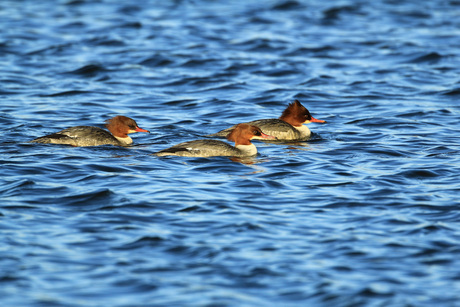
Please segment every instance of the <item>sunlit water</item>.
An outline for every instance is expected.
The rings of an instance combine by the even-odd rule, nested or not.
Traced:
[[[460,163],[459,158],[460,38],[460,1],[107,1],[29,1],[0,1],[0,109],[1,113],[0,302],[4,306],[460,306]],[[329,122],[309,125],[314,134],[310,141],[299,143],[256,143],[260,155],[239,161],[226,158],[159,158],[149,154],[180,142],[195,139],[242,121],[278,117],[289,102],[299,99],[315,117]],[[119,113],[131,117],[152,134],[136,134],[131,149],[109,146],[81,148],[26,143],[32,139],[73,125],[102,125],[105,120]]]

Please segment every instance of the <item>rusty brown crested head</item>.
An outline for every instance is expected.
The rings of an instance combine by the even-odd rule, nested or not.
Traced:
[[[324,123],[327,121],[315,119],[310,113],[307,108],[306,108],[297,100],[293,101],[295,102],[290,103],[286,109],[283,112],[279,119],[284,121],[294,126],[300,126],[305,123],[315,122]]]
[[[128,137],[128,133],[143,132],[148,132],[150,131],[140,128],[134,120],[128,117],[119,115],[107,120],[106,121],[106,127],[113,135],[117,137],[124,138]]]

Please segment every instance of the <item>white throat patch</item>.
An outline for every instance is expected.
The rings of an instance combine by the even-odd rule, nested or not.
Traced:
[[[133,141],[129,136],[124,138],[117,137],[115,136],[116,139],[122,143],[126,145],[129,145],[133,143]]]
[[[249,156],[256,155],[257,153],[257,149],[255,145],[251,143],[250,145],[237,145],[236,148],[240,150],[245,155]]]

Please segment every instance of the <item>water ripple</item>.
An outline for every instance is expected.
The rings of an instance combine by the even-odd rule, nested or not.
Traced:
[[[0,81],[2,135],[0,157],[3,175],[0,181],[0,218],[1,244],[0,293],[3,305],[128,306],[136,305],[309,306],[453,306],[460,300],[457,273],[451,269],[459,265],[459,189],[458,104],[458,4],[454,1],[399,2],[391,1],[303,1],[282,0],[233,2],[185,1],[162,2],[133,0],[129,3],[102,1],[28,1],[0,3],[3,30],[0,36]],[[178,142],[201,138],[238,122],[278,117],[292,100],[299,99],[315,117],[327,120],[327,125],[309,124],[313,137],[307,142],[255,142],[260,155],[246,159],[227,158],[158,158],[150,154]],[[33,138],[71,126],[84,125],[103,127],[105,119],[120,114],[132,117],[151,134],[132,134],[133,147],[102,146],[82,148],[27,143]]]

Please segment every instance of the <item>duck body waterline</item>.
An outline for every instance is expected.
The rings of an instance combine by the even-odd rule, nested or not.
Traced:
[[[312,122],[325,123],[326,121],[314,118],[306,108],[296,99],[293,103],[289,104],[278,119],[263,119],[247,122],[247,124],[253,125],[259,127],[265,133],[275,137],[280,141],[296,141],[307,140],[311,135],[311,130],[305,125]],[[236,127],[236,125],[213,134],[207,135],[210,137],[224,137]],[[257,136],[255,139],[259,139]]]
[[[281,141],[286,140],[300,140],[307,139],[311,136],[311,132],[307,126],[302,125],[297,128],[282,120],[278,119],[261,119],[247,122],[247,124],[253,125],[258,127],[267,134],[276,137],[276,139]],[[234,129],[236,125],[218,132],[214,134],[208,135],[211,137],[224,137],[230,133]],[[257,137],[253,139],[258,139]]]
[[[53,144],[69,145],[78,147],[89,146],[111,145],[120,146],[126,146],[131,145],[133,141],[127,134],[138,132],[149,132],[149,131],[138,127],[137,123],[131,118],[123,116],[117,116],[106,121],[107,122],[106,126],[109,131],[103,129],[98,127],[88,126],[77,126],[64,129],[58,132],[37,138],[31,141],[32,143]]]
[[[275,137],[263,133],[259,127],[247,124],[238,124],[232,132],[227,135],[227,140],[235,142],[235,146],[234,147],[229,144],[219,140],[214,140],[204,139],[185,142],[181,143],[153,154],[159,156],[174,156],[197,157],[230,156],[237,157],[243,157],[252,156],[257,154],[257,149],[255,145],[250,142],[250,140],[257,136],[264,139],[275,139]]]

